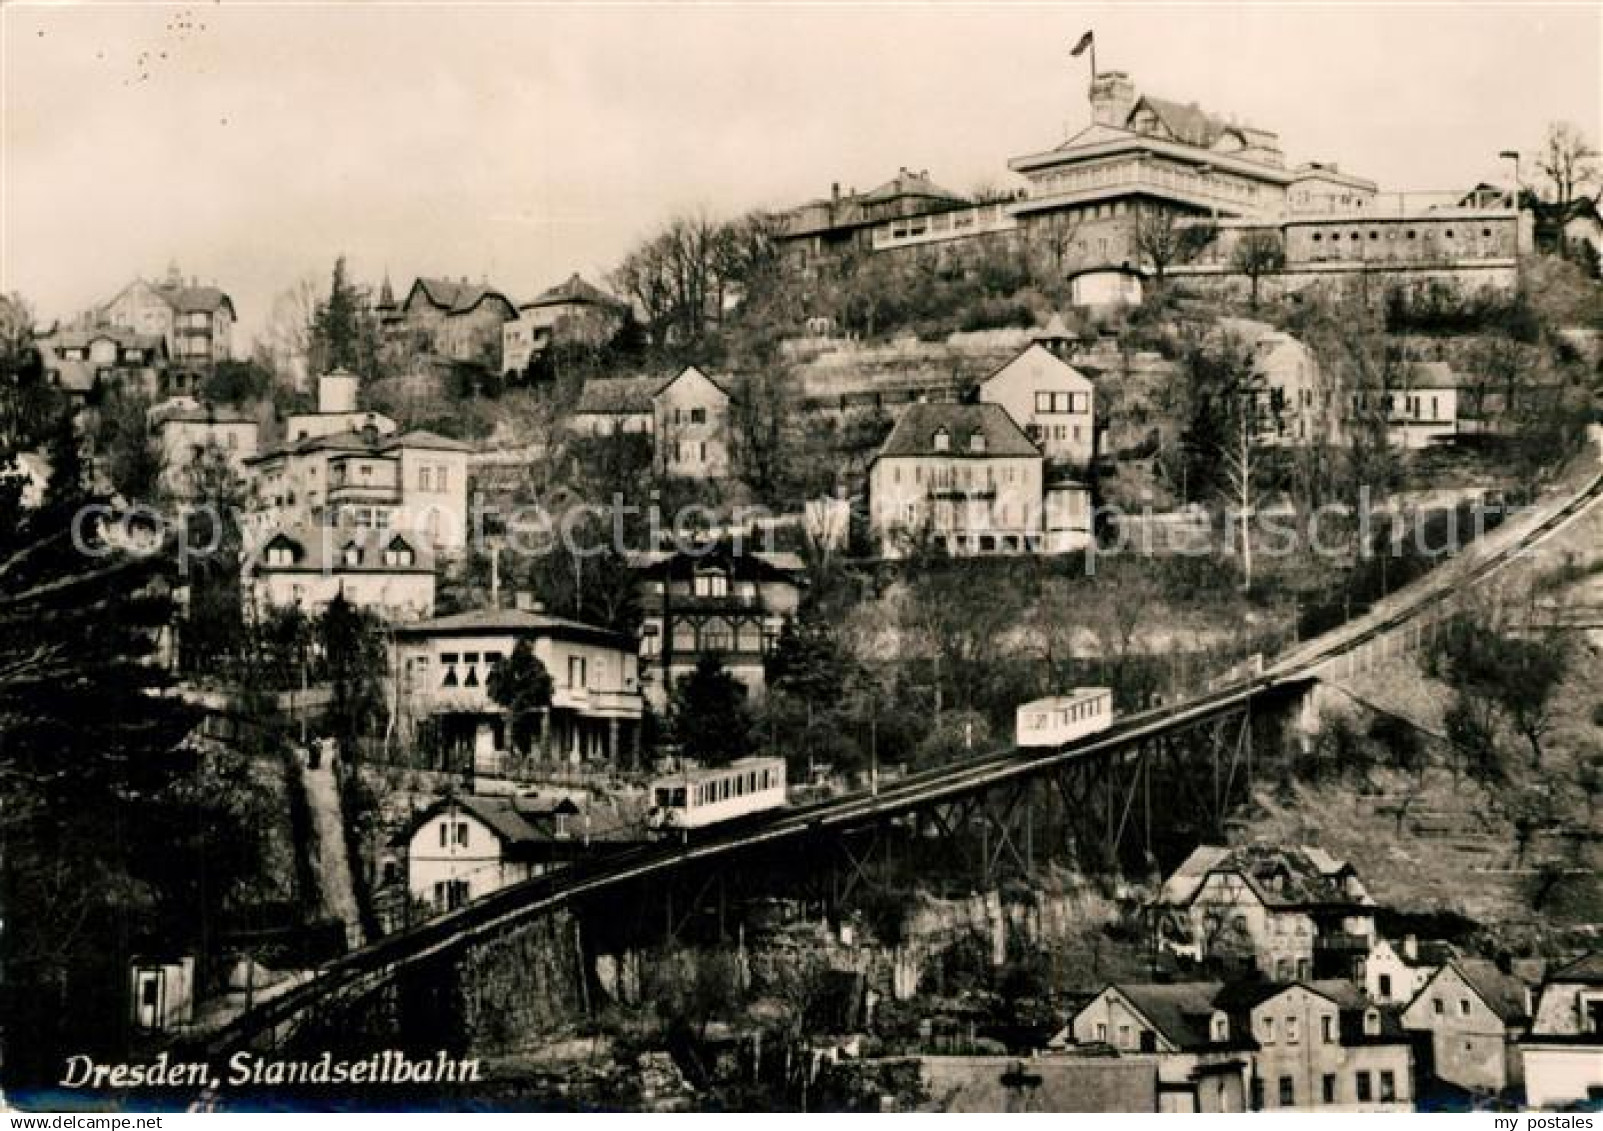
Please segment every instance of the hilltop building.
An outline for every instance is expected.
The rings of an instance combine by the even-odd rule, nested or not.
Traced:
[[[214,285],[203,285],[193,276],[186,284],[175,263],[160,283],[136,278],[97,312],[98,324],[163,338],[173,369],[189,375],[202,374],[232,356],[232,332],[237,316],[230,296]]]
[[[519,305],[517,316],[503,325],[502,370],[508,378],[523,373],[534,358],[554,344],[569,343],[598,346],[610,341],[631,315],[628,305],[584,280],[576,272],[568,280],[545,291],[532,300]]]

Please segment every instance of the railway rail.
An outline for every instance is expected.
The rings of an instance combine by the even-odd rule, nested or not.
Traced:
[[[326,965],[311,980],[255,1007],[213,1035],[205,1046],[212,1056],[224,1056],[267,1034],[277,1034],[318,1005],[360,999],[407,969],[472,945],[578,899],[684,867],[827,831],[860,827],[1049,771],[1069,761],[1109,756],[1131,746],[1315,682],[1321,664],[1355,650],[1445,604],[1456,594],[1543,542],[1603,497],[1603,473],[1565,504],[1467,569],[1445,579],[1426,578],[1399,608],[1352,624],[1293,650],[1257,674],[1203,696],[1118,719],[1110,728],[1054,748],[1003,748],[957,766],[936,768],[909,775],[870,793],[858,793],[742,820],[739,826],[695,841],[642,846],[588,861],[495,892],[460,909],[382,939]]]

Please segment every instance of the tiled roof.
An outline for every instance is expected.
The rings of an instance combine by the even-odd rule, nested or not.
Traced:
[[[463,314],[469,312],[481,302],[490,298],[500,299],[509,309],[516,310],[516,306],[502,291],[489,285],[422,277],[418,277],[408,295],[421,291],[426,300],[434,306],[451,314]]]
[[[1603,984],[1603,951],[1590,953],[1570,963],[1551,972],[1547,977],[1547,982],[1578,982],[1586,984]]]
[[[247,462],[261,462],[287,453],[300,454],[323,450],[389,455],[404,448],[468,452],[472,450],[469,444],[425,430],[411,430],[403,433],[377,434],[371,442],[362,431],[347,431],[309,437],[258,455]]]
[[[1458,958],[1449,964],[1499,1018],[1507,1025],[1521,1025],[1529,1022],[1529,1011],[1526,987],[1515,977],[1502,971],[1490,959]]]
[[[411,623],[397,629],[398,634],[414,636],[461,635],[481,633],[505,633],[519,635],[604,639],[626,648],[630,644],[625,636],[602,627],[548,614],[522,610],[478,609]]]
[[[576,413],[583,414],[622,415],[651,414],[652,410],[652,399],[665,383],[660,377],[634,377],[630,378],[592,378],[584,383]]]
[[[930,178],[927,171],[917,172],[901,169],[897,176],[855,199],[865,204],[881,203],[907,196],[934,198],[955,203],[968,203],[966,197],[935,184]]]
[[[578,273],[574,273],[568,280],[544,291],[531,301],[522,305],[526,308],[552,305],[575,304],[586,304],[618,309],[626,308],[626,304],[582,279]]]
[[[1182,1050],[1199,1048],[1210,1044],[1210,1019],[1216,1008],[1215,999],[1222,989],[1221,984],[1212,982],[1168,984],[1121,984],[1114,987],[1122,994],[1170,1041]]]
[[[1040,452],[1001,406],[994,404],[917,403],[906,407],[876,458],[892,458],[933,456],[974,458],[1040,456]],[[942,451],[935,448],[935,436],[944,430],[948,438],[947,450]],[[972,438],[976,435],[983,436],[983,451],[972,451]]]
[[[86,328],[63,328],[39,340],[39,344],[55,350],[84,347],[97,340],[108,339],[125,348],[165,350],[165,338],[159,334],[145,334],[123,327],[106,325]]]
[[[1293,908],[1314,905],[1368,905],[1371,900],[1349,896],[1344,887],[1349,868],[1322,850],[1301,846],[1277,847],[1252,845],[1229,848],[1202,846],[1195,850],[1166,882],[1158,900],[1163,904],[1186,905],[1194,898],[1208,874],[1228,871],[1240,876],[1267,907]]]
[[[235,313],[230,297],[217,287],[209,286],[176,287],[165,285],[157,285],[156,290],[177,312],[214,312],[226,306],[231,314]]]
[[[1195,146],[1206,148],[1212,145],[1229,127],[1227,123],[1202,110],[1195,103],[1187,104],[1144,94],[1132,108],[1131,119],[1144,106],[1152,110],[1156,117],[1176,139]]]
[[[246,569],[253,572],[388,573],[433,573],[433,552],[424,540],[400,532],[364,529],[360,530],[311,524],[298,524],[279,528],[266,536],[248,557]],[[267,563],[267,550],[285,540],[297,550],[296,560],[292,566],[272,566]],[[392,565],[385,563],[385,551],[398,541],[413,552],[413,565]],[[344,550],[353,541],[363,550],[360,562],[353,565],[343,561]]]
[[[207,405],[196,407],[180,407],[158,413],[151,411],[157,427],[172,423],[243,424],[257,424],[256,418],[233,409]]]

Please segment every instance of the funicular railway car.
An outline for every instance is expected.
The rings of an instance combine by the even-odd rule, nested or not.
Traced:
[[[1043,698],[1026,703],[1016,709],[1016,742],[1019,747],[1054,747],[1107,728],[1113,723],[1112,689],[1104,687],[1073,688],[1068,694]]]
[[[689,769],[660,777],[653,781],[648,823],[652,828],[682,830],[699,829],[759,812],[782,807],[786,804],[786,775],[784,759],[753,757],[739,760],[723,767]]]

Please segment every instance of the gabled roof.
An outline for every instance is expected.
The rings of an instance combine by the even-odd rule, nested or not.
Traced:
[[[535,637],[543,636],[594,641],[632,650],[633,642],[627,636],[602,627],[552,615],[522,610],[478,609],[407,624],[396,629],[397,635],[419,637],[488,634],[506,634]]]
[[[974,458],[1020,457],[1040,457],[1040,452],[1001,406],[996,404],[916,403],[905,409],[875,459],[931,456]],[[934,437],[942,431],[948,436],[947,450],[936,450]],[[984,451],[972,451],[971,438],[977,434],[984,438]]]
[[[968,204],[968,199],[960,194],[941,187],[931,180],[927,171],[912,172],[903,167],[896,177],[857,197],[858,201],[864,204],[882,203],[904,197],[918,197],[931,198],[961,204]]]
[[[476,819],[490,831],[500,843],[505,854],[515,856],[556,838],[549,819],[557,815],[573,816],[581,812],[571,798],[564,796],[543,805],[539,798],[520,798],[468,794],[439,799],[415,814],[391,843],[404,844],[425,823],[442,812],[460,811]]]
[[[1421,986],[1408,1005],[1408,1009],[1429,996],[1433,987],[1451,971],[1507,1026],[1516,1028],[1530,1022],[1527,989],[1514,975],[1503,972],[1490,960],[1460,957],[1451,960],[1436,970]]]
[[[473,284],[464,280],[455,282],[448,280],[423,277],[418,277],[402,303],[403,307],[410,305],[413,296],[419,294],[434,307],[450,314],[466,314],[482,302],[491,299],[497,299],[514,311],[518,308],[502,291],[486,284]]]
[[[663,384],[661,377],[633,377],[629,378],[593,378],[585,381],[575,413],[605,415],[649,415],[653,412],[652,399]]]
[[[983,387],[1013,368],[1019,362],[1030,355],[1038,353],[1045,362],[1061,371],[1061,375],[1076,384],[1082,385],[1089,389],[1093,384],[1085,374],[1046,348],[1042,341],[1051,340],[1044,332],[991,374],[978,383]],[[1066,331],[1059,337],[1067,337]],[[1058,324],[1061,329],[1061,321]]]
[[[231,298],[217,287],[209,286],[172,286],[161,284],[154,289],[179,313],[194,312],[214,312],[226,308],[232,318],[235,314]]]
[[[651,579],[671,575],[678,577],[690,576],[696,571],[715,567],[729,569],[738,579],[748,572],[758,577],[799,582],[806,567],[800,555],[790,551],[761,551],[742,548],[737,554],[733,539],[723,539],[714,544],[707,544],[682,550],[660,550],[631,553],[628,557],[629,566]]]
[[[711,375],[693,365],[688,365],[660,384],[654,396],[660,396],[684,377],[694,374],[704,379],[727,398],[734,397],[734,384],[731,378],[723,375]]]
[[[1503,972],[1491,960],[1471,958],[1458,958],[1449,963],[1482,1000],[1506,1025],[1525,1025],[1529,1020],[1528,998],[1525,985],[1510,974]]]
[[[1171,1043],[1181,1050],[1195,1049],[1211,1045],[1210,1021],[1217,1008],[1215,999],[1222,989],[1221,984],[1214,982],[1168,984],[1119,984],[1109,987],[1125,997],[1148,1022]]]
[[[1549,973],[1546,979],[1547,983],[1564,982],[1575,982],[1592,985],[1603,985],[1603,951],[1589,953]]]
[[[109,340],[124,348],[147,349],[157,350],[163,354],[167,353],[165,339],[161,334],[145,334],[121,326],[103,325],[94,327],[63,328],[39,339],[39,345],[59,350],[86,346],[97,340]]]
[[[1132,107],[1127,121],[1132,122],[1143,107],[1149,109],[1175,140],[1202,148],[1209,147],[1231,128],[1230,124],[1204,111],[1195,103],[1186,104],[1149,95],[1141,95]]]
[[[1273,847],[1260,844],[1234,847],[1199,846],[1166,881],[1158,899],[1159,904],[1181,906],[1191,904],[1210,874],[1227,873],[1239,876],[1266,907],[1290,909],[1326,906],[1373,906],[1370,897],[1355,898],[1346,894],[1345,879],[1354,874],[1350,866],[1317,848],[1306,846]]]
[[[578,273],[574,273],[564,282],[548,289],[529,302],[522,304],[523,309],[543,306],[577,304],[598,306],[620,310],[627,309],[627,304],[582,279]]]

